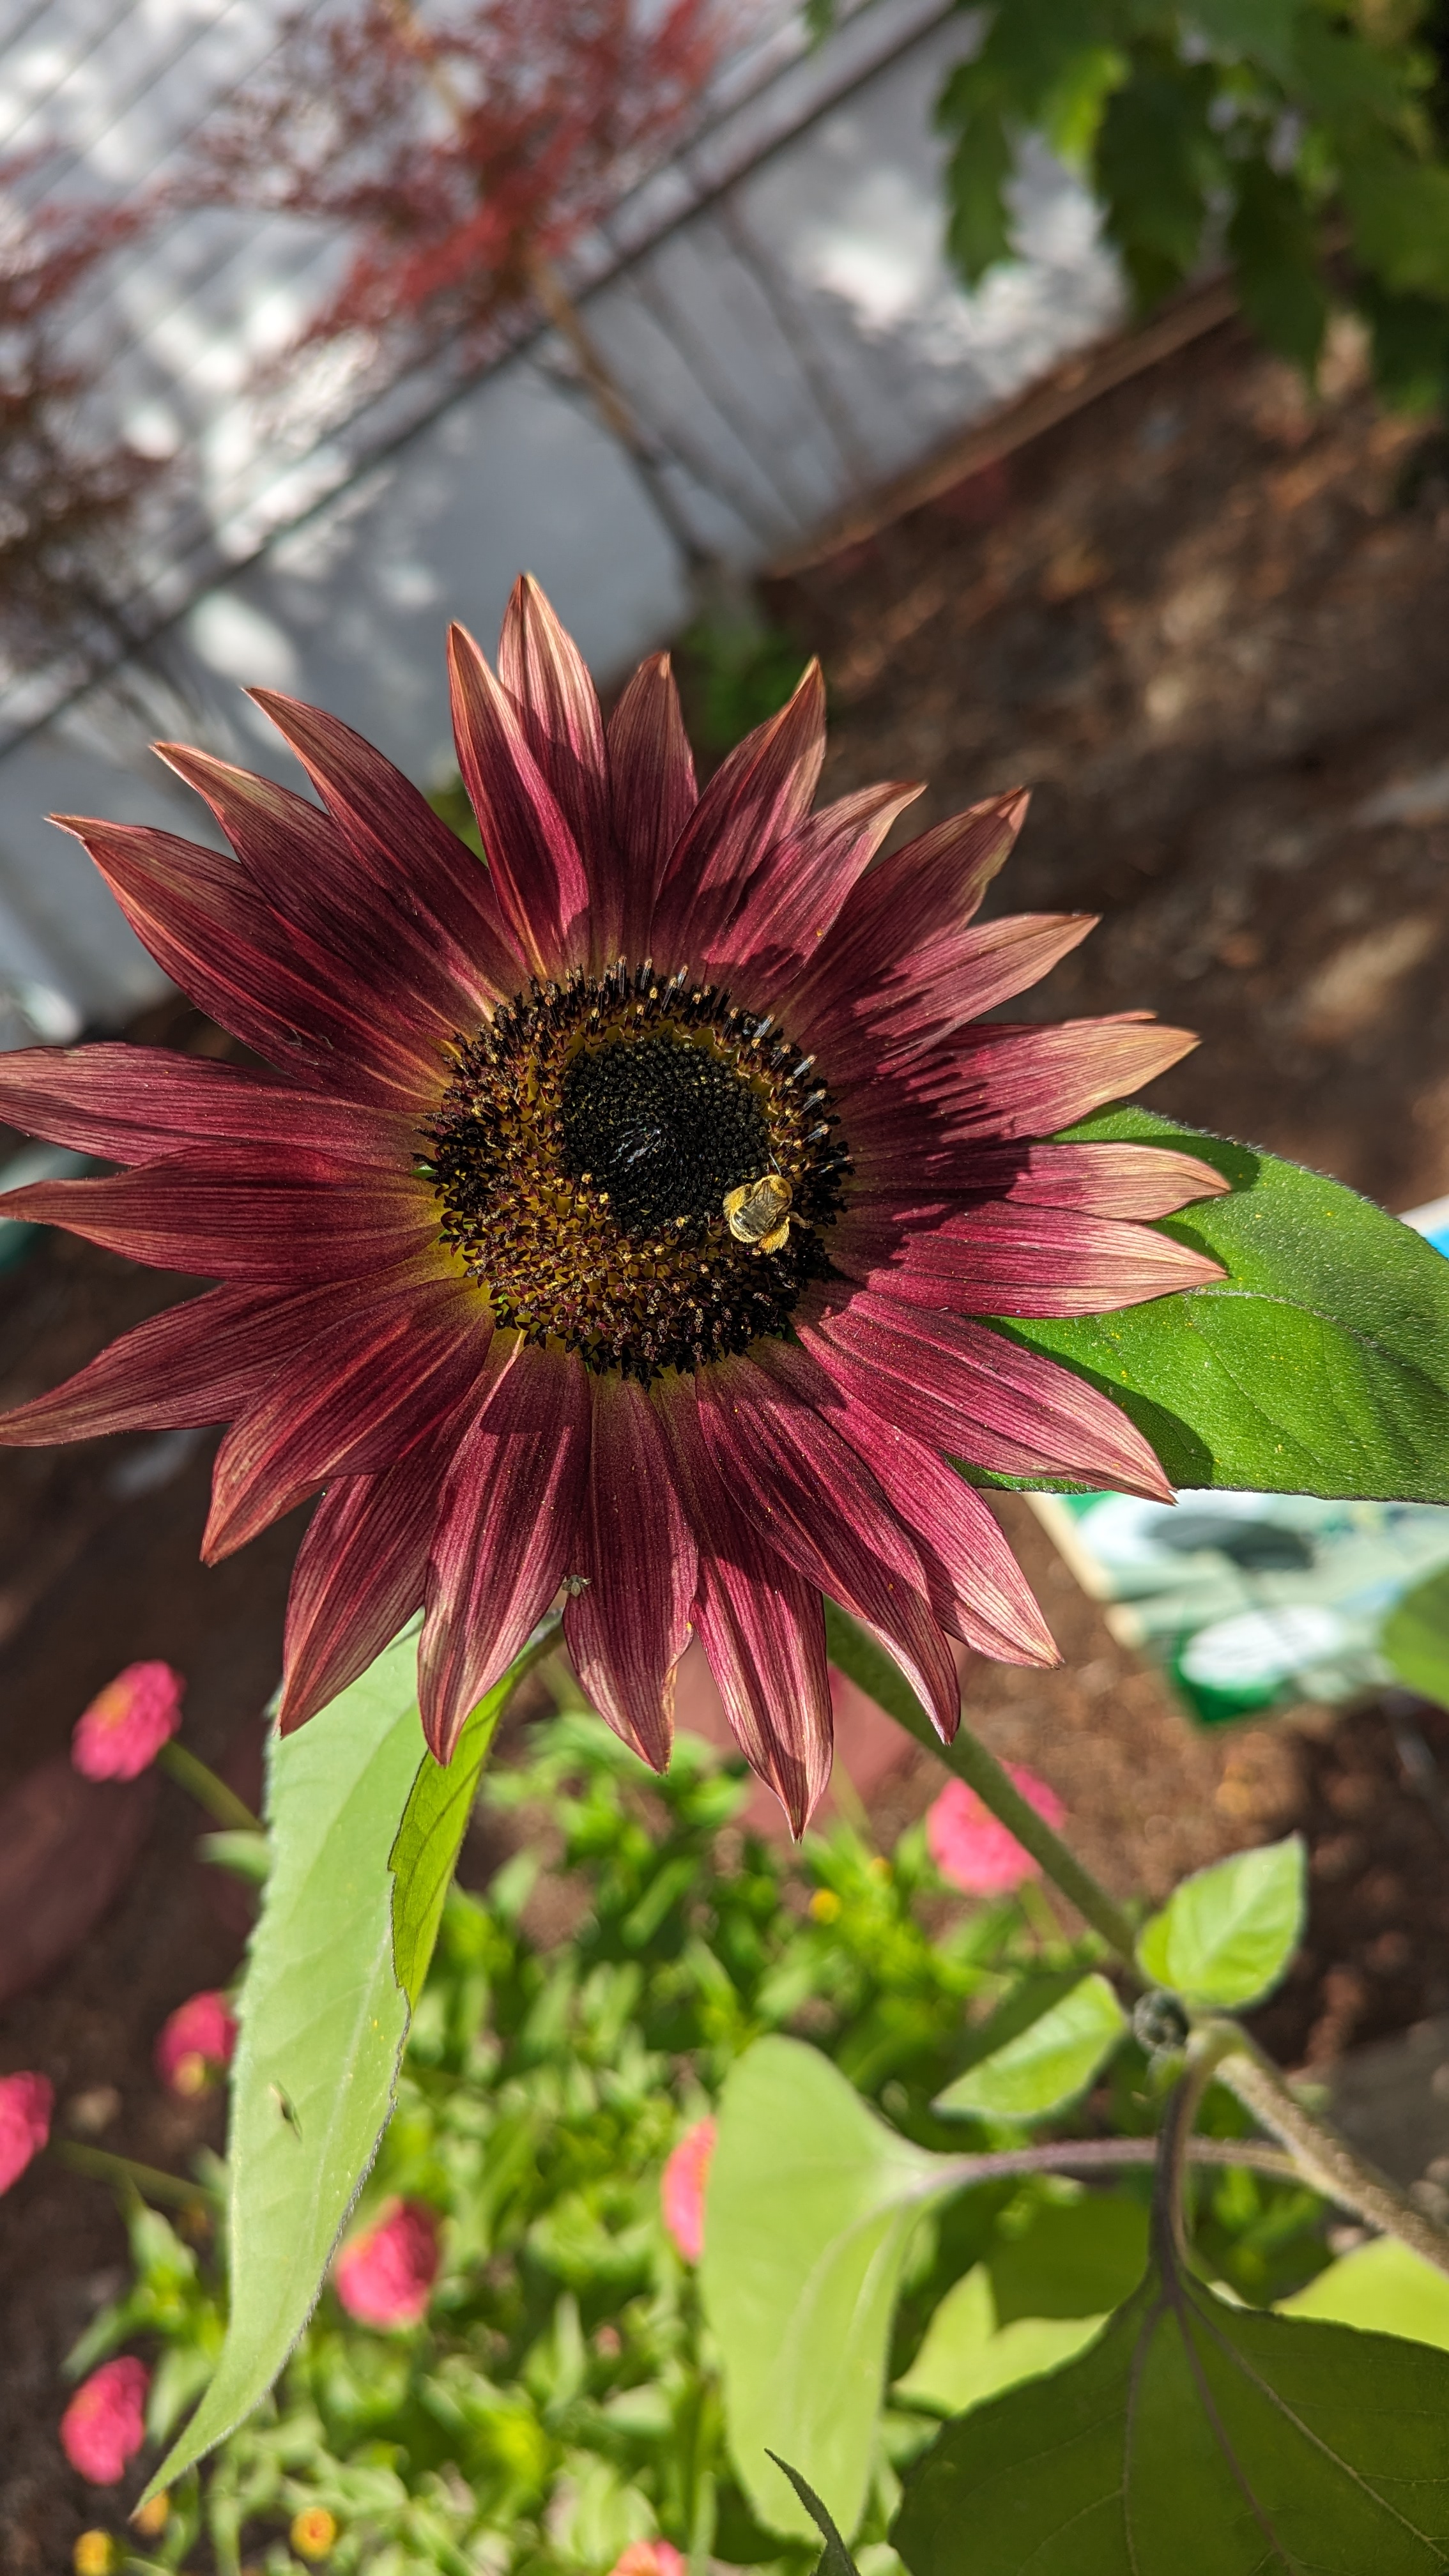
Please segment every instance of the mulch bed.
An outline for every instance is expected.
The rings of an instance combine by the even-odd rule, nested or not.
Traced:
[[[932,780],[910,828],[1021,780],[1036,791],[1026,835],[992,908],[1094,909],[1104,928],[1021,1008],[1047,1017],[1148,1006],[1203,1032],[1204,1048],[1154,1088],[1155,1106],[1291,1153],[1402,1207],[1449,1189],[1449,487],[1419,428],[1377,415],[1350,347],[1337,349],[1320,407],[1229,325],[863,545],[773,589],[773,609],[826,664],[835,727],[826,792],[889,775]],[[994,1747],[1046,1774],[1065,1798],[1082,1852],[1117,1889],[1161,1892],[1183,1868],[1299,1823],[1313,1844],[1313,1909],[1302,1961],[1262,2027],[1283,2063],[1315,2060],[1449,2006],[1445,1848],[1433,1807],[1408,1778],[1387,1710],[1374,1705],[1328,1726],[1197,1732],[1078,1591],[1022,1503],[1003,1512],[1068,1658],[1053,1676],[974,1665],[968,1702]],[[254,1771],[261,1710],[275,1677],[296,1516],[217,1570],[198,1565],[212,1437],[0,1454],[0,1799],[64,1746],[80,1706],[124,1661],[159,1654],[188,1673],[188,1738],[204,1756]],[[61,1970],[0,2014],[0,2069],[39,2064],[56,2076],[63,2129],[174,2169],[219,2128],[218,2105],[168,2103],[149,2073],[155,2030],[176,2001],[234,1967],[240,1932],[191,1854],[196,1812],[162,1780],[131,1882]],[[66,2565],[87,2501],[57,2451],[58,2357],[118,2278],[125,2241],[106,2189],[44,2160],[0,2209],[0,2561],[9,2576],[49,2576]],[[56,1235],[0,1280],[0,1403],[47,1385],[187,1287]],[[940,1772],[914,1750],[892,1767],[853,1725],[849,1752],[883,1839],[934,1795]],[[134,1033],[216,1052],[218,1035],[179,1005]],[[1420,1714],[1420,1731],[1449,1776],[1449,1719]]]

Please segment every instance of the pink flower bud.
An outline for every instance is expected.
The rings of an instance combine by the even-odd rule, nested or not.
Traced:
[[[144,2412],[151,2372],[140,2359],[126,2355],[103,2364],[83,2383],[66,2409],[60,2424],[61,2445],[70,2464],[93,2485],[116,2484],[145,2439]]]
[[[627,2545],[615,2563],[609,2576],[686,2576],[687,2560],[679,2550],[662,2538],[634,2542]]]
[[[942,1877],[969,1894],[985,1898],[1006,1894],[1040,1875],[1038,1865],[963,1781],[952,1779],[927,1813],[926,1843]],[[1053,1790],[1023,1766],[1007,1763],[1006,1770],[1020,1794],[1051,1827],[1060,1827],[1066,1812]]]
[[[697,2264],[703,2253],[706,2182],[716,2139],[716,2122],[707,2116],[687,2132],[667,2159],[661,2179],[661,2198],[664,2223],[683,2258]]]
[[[48,2140],[54,2100],[53,2084],[42,2073],[22,2071],[0,2079],[0,2194],[9,2189]]]
[[[94,1698],[77,1723],[72,1738],[72,1764],[85,1777],[93,1781],[133,1779],[146,1769],[179,1726],[185,1678],[161,1661],[146,1661],[127,1666]]]
[[[438,2222],[432,2210],[418,2201],[393,2200],[385,2204],[374,2223],[354,2236],[341,2250],[334,2268],[335,2287],[341,2304],[357,2321],[380,2329],[416,2325],[425,2315],[439,2266]]]
[[[161,2081],[175,2094],[188,2098],[203,2092],[230,2063],[237,2039],[237,2024],[221,1991],[204,1990],[192,1996],[168,2016],[155,2043],[154,2060]]]

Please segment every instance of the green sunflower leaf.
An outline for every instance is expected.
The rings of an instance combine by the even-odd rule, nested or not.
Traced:
[[[151,2484],[158,2492],[238,2425],[274,2381],[311,2313],[337,2240],[388,2120],[408,2018],[408,2003],[394,1972],[389,1854],[425,1749],[415,1703],[416,1638],[408,1634],[384,1652],[366,1674],[295,1734],[271,1744],[267,1804],[271,1865],[241,1991],[228,2146],[231,2313],[221,2359],[201,2404]]]
[[[1306,1900],[1306,1855],[1302,1837],[1294,1834],[1275,1844],[1246,1850],[1202,1869],[1180,1883],[1165,1906],[1142,1927],[1136,1953],[1144,1975],[1194,2006],[1233,2010],[1257,2001],[1279,1982],[1301,1938]]]
[[[804,2482],[847,2536],[856,2531],[868,2493],[892,2316],[908,2239],[924,2207],[938,2192],[960,2188],[956,2160],[934,2157],[884,2125],[828,2059],[798,2041],[762,2038],[737,2062],[724,2087],[708,2186],[701,2288],[722,2364],[729,2445],[748,2498],[767,2528],[812,2539],[818,2524],[802,2494]]]
[[[415,2009],[434,1949],[445,1902],[477,1792],[479,1779],[503,1710],[523,1674],[557,1643],[562,1621],[551,1616],[505,1674],[468,1716],[449,1765],[443,1767],[425,1747],[388,1861],[393,1874],[393,1945],[397,1980]]]
[[[548,1620],[466,1721],[451,1766],[440,1766],[425,1745],[415,1704],[416,1632],[410,1628],[360,1678],[294,1736],[272,1742],[268,1783],[268,1837],[250,1836],[269,1857],[262,1913],[252,1938],[238,2012],[240,2035],[231,2083],[229,2246],[233,2306],[219,2365],[196,2414],[147,2491],[156,2493],[236,2427],[272,2384],[313,2310],[329,2262],[390,2117],[404,2040],[431,1959],[449,1883],[499,1715],[521,1677],[556,1641],[559,1621]]]
[[[1440,2576],[1449,2555],[1449,2483],[1444,2474],[1449,2356],[1422,2343],[1226,2306],[1174,2261],[1168,2277],[1157,2267],[1082,2356],[984,2403],[947,2425],[913,2471],[891,2536],[912,2576],[1150,2576],[1303,2576],[1308,2568],[1354,2576]]]
[[[1066,1996],[1050,2004],[1030,2026],[954,2081],[932,2104],[936,2112],[1020,2121],[1043,2117],[1083,2093],[1128,2030],[1128,2021],[1107,1979],[1095,1972],[1083,1977]]]
[[[1419,1235],[1341,1184],[1264,1153],[1184,1128],[1138,1108],[1105,1110],[1066,1132],[1074,1139],[1126,1139],[1179,1148],[1213,1165],[1234,1185],[1229,1196],[1192,1206],[1161,1229],[1221,1261],[1225,1280],[1098,1317],[1003,1322],[996,1329],[1058,1359],[1115,1399],[1147,1435],[1175,1486],[1441,1503],[1449,1501],[1449,1262]]]

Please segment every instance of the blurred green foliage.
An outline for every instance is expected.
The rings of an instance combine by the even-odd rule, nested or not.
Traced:
[[[1087,179],[1140,310],[1145,312],[1209,261],[1228,261],[1247,317],[1268,344],[1311,375],[1335,304],[1357,312],[1369,331],[1378,386],[1390,401],[1415,409],[1442,403],[1449,384],[1449,4],[1441,0],[1063,0],[1000,0],[970,15],[983,27],[979,47],[947,76],[936,118],[951,147],[946,173],[949,253],[972,286],[1015,250],[1010,181],[1023,142],[1037,136]],[[829,0],[810,0],[809,25],[819,35],[834,14]]]
[[[383,2334],[349,2320],[329,2288],[273,2397],[175,2492],[168,2530],[127,2566],[297,2576],[285,2530],[304,2507],[324,2506],[341,2527],[327,2567],[372,2576],[604,2576],[628,2543],[661,2535],[687,2556],[804,2575],[818,2553],[757,2524],[728,2459],[716,2370],[692,2272],[660,2220],[660,2172],[673,2145],[713,2105],[728,2068],[763,2033],[788,2028],[824,2051],[895,2126],[935,2149],[994,2144],[1008,2132],[933,2116],[929,2103],[966,2063],[984,2019],[1026,1979],[1071,1977],[1096,1956],[1089,1943],[1046,1942],[1014,1899],[950,1910],[918,1825],[886,1857],[845,1825],[807,1841],[797,1859],[744,1828],[745,1766],[685,1737],[658,1781],[595,1718],[575,1710],[529,1727],[522,1760],[484,1778],[482,1809],[517,1845],[480,1900],[454,1888],[409,2042],[397,2110],[359,2208],[363,2221],[391,2194],[424,2200],[443,2218],[443,2266],[425,2326]],[[163,2441],[198,2394],[220,2347],[224,2298],[214,2246],[134,2203],[134,2280],[71,2357],[77,2372],[124,2344],[155,2363],[150,2432]],[[923,2220],[912,2241],[893,2337],[891,2377],[906,2371],[942,2298],[977,2261],[993,2261],[1014,2314],[1051,2250],[1033,2265],[1032,2227],[1085,2197],[1075,2184],[1035,2177],[967,2190]],[[1203,2255],[1249,2301],[1296,2289],[1325,2262],[1321,2203],[1297,2188],[1233,2171],[1197,2179]],[[1159,2087],[1132,2043],[1071,2129],[1153,2128]],[[864,2541],[892,2566],[883,2538],[901,2465],[932,2435],[932,2417],[890,2412]],[[1144,2198],[1145,2172],[1089,2197],[1098,2210]],[[1238,2129],[1237,2105],[1215,2091],[1206,2125]],[[528,1928],[550,1912],[572,1928],[552,1944]],[[1087,2265],[1080,2295],[1101,2297]]]

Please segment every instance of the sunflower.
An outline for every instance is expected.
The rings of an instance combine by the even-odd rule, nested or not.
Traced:
[[[872,862],[914,787],[870,787],[811,811],[825,744],[819,669],[698,788],[666,656],[642,664],[605,729],[587,669],[534,583],[511,599],[495,675],[464,630],[450,638],[457,753],[488,857],[482,864],[401,774],[343,723],[270,691],[255,694],[313,781],[321,804],[188,748],[158,748],[212,809],[234,857],[150,828],[58,817],[85,845],[153,958],[263,1065],[255,1071],[114,1043],[0,1058],[0,1104],[9,1123],[124,1167],[113,1176],[23,1188],[8,1210],[219,1285],[139,1326],[63,1385],[0,1419],[0,1440],[21,1446],[130,1430],[224,1423],[202,1553],[215,1561],[320,1490],[291,1583],[280,1725],[293,1730],[345,1687],[418,1610],[421,1719],[438,1759],[561,1590],[566,1644],[593,1705],[654,1766],[669,1758],[674,1672],[692,1629],[700,1638],[742,1749],[800,1830],[828,1780],[832,1730],[821,1595],[839,1602],[885,1643],[949,1739],[960,1714],[952,1637],[991,1657],[1037,1664],[1056,1659],[1040,1613],[985,1501],[954,1466],[1168,1495],[1146,1440],[1105,1395],[982,1319],[1096,1313],[1206,1281],[1216,1266],[1143,1224],[1224,1186],[1201,1162],[1143,1145],[1040,1141],[1170,1066],[1194,1041],[1136,1017],[1024,1026],[983,1016],[1039,978],[1093,926],[1083,915],[973,918],[1021,823],[1023,796],[995,796]]]

